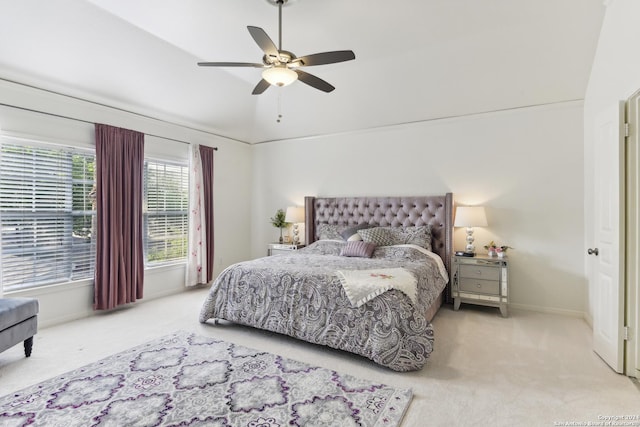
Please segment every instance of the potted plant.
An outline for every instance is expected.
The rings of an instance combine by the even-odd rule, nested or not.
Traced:
[[[270,218],[270,220],[273,226],[280,229],[280,232],[279,243],[283,243],[283,240],[282,229],[288,226],[289,225],[285,220],[286,215],[284,210],[279,208],[276,212],[275,216]]]
[[[498,257],[501,258],[502,258],[506,257],[507,250],[511,248],[513,247],[511,247],[506,245],[502,245],[502,246],[497,247],[495,251],[496,252]]]
[[[513,248],[507,245],[498,245],[493,241],[491,241],[486,245],[484,247],[488,252],[488,256],[492,257],[497,255],[498,257],[502,258],[506,256],[506,254],[507,250]]]
[[[487,245],[484,246],[488,253],[488,256],[492,257],[496,255],[497,253],[496,248],[497,250],[497,246],[494,241],[490,241]]]

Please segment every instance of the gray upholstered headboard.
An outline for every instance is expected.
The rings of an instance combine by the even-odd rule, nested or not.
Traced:
[[[311,196],[305,197],[305,231],[306,243],[317,241],[316,228],[317,224],[354,225],[362,223],[379,226],[415,226],[431,224],[432,234],[432,248],[442,259],[451,277],[451,259],[453,252],[453,198],[452,193],[438,196],[403,197],[315,197]],[[450,289],[447,285],[446,301],[450,303],[451,297]]]

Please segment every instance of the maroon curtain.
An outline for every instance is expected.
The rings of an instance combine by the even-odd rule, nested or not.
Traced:
[[[143,196],[144,134],[134,131],[96,123],[95,127],[96,147],[96,209],[97,213],[96,240],[97,245],[96,252],[94,310],[105,310],[136,301],[143,296],[143,279],[144,275],[142,210]]]
[[[206,250],[207,260],[206,258],[207,283],[211,282],[213,278],[214,254],[214,217],[213,194],[214,151],[214,148],[201,145],[199,146],[202,165],[203,180],[204,202],[203,210],[205,218],[206,240]]]

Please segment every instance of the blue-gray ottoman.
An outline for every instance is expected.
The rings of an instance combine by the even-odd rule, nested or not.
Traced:
[[[0,352],[1,352],[23,341],[26,358],[31,355],[33,343],[33,337],[37,332],[37,316],[39,308],[38,300],[31,298],[0,298]]]

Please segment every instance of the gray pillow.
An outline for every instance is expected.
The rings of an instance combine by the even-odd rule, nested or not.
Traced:
[[[356,232],[363,229],[371,228],[372,226],[366,223],[365,223],[347,228],[343,231],[340,234],[343,239],[347,241],[362,240],[361,236]]]
[[[377,246],[373,243],[361,241],[348,241],[341,251],[340,255],[348,257],[362,257],[371,258],[376,247]]]
[[[376,227],[362,230],[358,230],[358,234],[361,236],[363,241],[374,243],[379,246],[387,246],[405,244],[413,244],[424,248],[430,251],[432,250],[431,241],[431,225],[425,225],[423,226],[397,227]]]
[[[400,235],[400,239],[404,240],[404,244],[414,244],[418,246],[422,247],[432,252],[431,238],[432,240],[431,230],[431,226],[429,223],[428,225],[411,227],[403,227]]]
[[[347,227],[343,225],[325,224],[319,224],[317,227],[317,234],[319,240],[343,240],[343,239],[340,233],[346,229]]]
[[[364,242],[368,242],[376,244],[378,246],[388,246],[396,244],[397,240],[391,231],[391,228],[387,227],[375,227],[371,228],[359,230],[357,232],[361,237]]]

